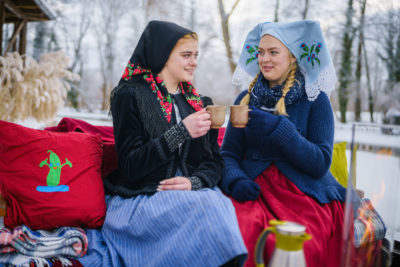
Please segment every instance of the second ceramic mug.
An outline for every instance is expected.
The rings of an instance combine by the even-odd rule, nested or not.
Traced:
[[[230,107],[230,121],[233,127],[238,128],[245,128],[248,121],[248,113],[250,110],[248,106],[249,105],[233,105],[231,106]]]
[[[211,126],[211,128],[216,129],[220,128],[223,124],[225,120],[225,115],[226,107],[221,105],[210,105],[206,107],[207,112],[211,113],[210,114]]]

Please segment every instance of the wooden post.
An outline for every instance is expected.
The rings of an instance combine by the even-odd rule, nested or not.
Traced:
[[[18,26],[15,27],[14,30],[13,34],[5,51],[4,50],[4,54],[8,52],[11,48],[13,45],[13,49],[15,46],[15,49],[12,51],[16,51],[16,39],[17,36],[21,30],[24,24],[26,24],[26,20],[21,20],[18,25]]]
[[[20,33],[19,40],[19,53],[21,56],[25,54],[26,52],[26,45],[27,27],[27,21],[25,20],[21,23],[23,23],[22,29]]]
[[[20,22],[14,22],[14,30],[13,35],[14,39],[11,41],[10,42],[12,45],[12,52],[18,51],[17,50],[17,40],[19,31],[18,28],[19,28],[18,25],[22,25],[22,21],[18,21]],[[17,31],[18,29],[18,33]]]
[[[16,42],[18,35],[20,32],[22,28],[26,23],[27,22],[27,18],[26,16],[19,7],[15,5],[12,1],[8,0],[0,0],[1,5],[6,7],[11,13],[15,15],[18,19],[14,24],[14,31],[6,49],[3,54],[5,54],[11,50],[12,48],[12,51],[17,51],[17,42]]]

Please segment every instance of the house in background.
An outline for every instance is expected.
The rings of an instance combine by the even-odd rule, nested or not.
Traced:
[[[0,0],[0,56],[4,55],[8,52],[17,52],[21,55],[25,54],[26,50],[26,45],[27,25],[29,22],[40,21],[46,21],[55,19],[55,14],[43,0]],[[11,23],[14,25],[12,36],[4,36],[4,25]]]

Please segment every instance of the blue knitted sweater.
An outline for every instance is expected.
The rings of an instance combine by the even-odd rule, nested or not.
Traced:
[[[346,189],[339,184],[329,171],[331,165],[334,134],[334,122],[333,113],[329,99],[325,93],[321,92],[315,101],[309,101],[305,93],[296,103],[286,106],[286,110],[289,116],[279,116],[279,121],[275,129],[268,135],[259,135],[247,128],[235,128],[229,123],[226,131],[221,149],[221,153],[225,161],[225,165],[221,187],[226,194],[231,195],[230,185],[236,180],[241,178],[254,179],[273,163],[277,166],[280,171],[289,179],[304,193],[314,198],[320,203],[328,203],[334,200],[345,201]],[[235,104],[239,103],[247,91],[243,91],[236,100]]]

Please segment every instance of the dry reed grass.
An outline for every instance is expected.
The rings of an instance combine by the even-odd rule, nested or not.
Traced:
[[[38,61],[28,56],[23,57],[16,52],[8,53],[3,57],[0,56],[0,119],[10,121],[22,121],[30,117],[32,117],[39,121],[46,121],[54,118],[58,110],[64,106],[64,101],[66,100],[67,92],[71,89],[67,81],[72,81],[79,80],[79,75],[75,74],[68,70],[69,59],[65,53],[60,51],[43,54]]]

